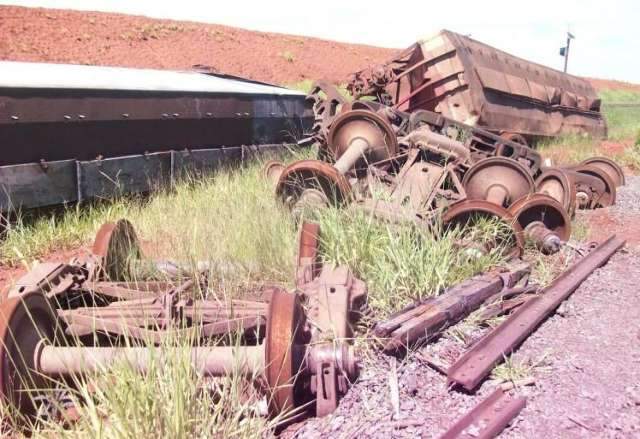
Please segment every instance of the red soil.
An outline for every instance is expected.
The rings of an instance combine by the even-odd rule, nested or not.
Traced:
[[[597,90],[621,90],[635,92],[640,92],[640,84],[629,83],[622,81],[601,79],[591,78],[587,78]]]
[[[22,265],[16,266],[0,265],[0,298],[5,298],[9,290],[13,284],[29,271],[26,266]],[[77,257],[81,257],[89,252],[84,248],[78,248],[80,249],[58,250],[40,259],[41,261],[66,263]]]
[[[22,61],[66,63],[166,69],[189,69],[198,64],[211,66],[220,72],[278,84],[293,84],[306,79],[325,79],[335,83],[344,82],[349,74],[373,64],[383,62],[392,56],[395,50],[355,44],[350,44],[299,36],[251,31],[220,25],[157,19],[119,14],[73,11],[7,6],[0,6],[0,59]],[[640,85],[604,79],[589,79],[596,89],[620,89],[640,92]]]
[[[325,79],[337,83],[344,82],[348,74],[374,63],[383,62],[393,54],[394,50],[361,45],[348,44],[305,37],[251,31],[219,25],[156,19],[118,14],[56,10],[3,6],[0,10],[0,59],[8,60],[122,66],[126,67],[172,69],[188,69],[197,64],[210,66],[221,72],[279,84],[291,84],[307,79]]]

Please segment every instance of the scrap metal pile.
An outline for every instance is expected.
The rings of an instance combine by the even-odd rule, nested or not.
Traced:
[[[318,225],[303,224],[295,292],[275,286],[262,289],[263,301],[232,300],[229,304],[214,294],[207,294],[207,276],[174,277],[176,270],[168,270],[164,281],[125,281],[126,270],[139,262],[140,251],[134,229],[125,219],[115,223],[107,223],[98,232],[91,255],[68,264],[41,263],[17,282],[0,305],[0,390],[3,401],[12,404],[26,420],[38,414],[51,413],[67,422],[78,411],[57,401],[52,391],[61,380],[72,386],[75,378],[99,371],[111,365],[125,363],[144,374],[154,361],[184,350],[185,343],[193,343],[189,355],[193,368],[204,376],[219,376],[234,373],[255,377],[268,396],[269,414],[292,417],[308,412],[320,416],[331,413],[358,373],[358,362],[350,342],[353,321],[366,298],[366,286],[345,267],[323,267],[317,259]],[[160,270],[175,265],[159,261],[153,264]],[[240,345],[228,335],[242,334]]]
[[[155,361],[186,351],[195,371],[206,378],[240,374],[251,379],[267,398],[270,416],[289,421],[308,414],[322,416],[332,413],[358,375],[360,361],[353,345],[353,325],[366,306],[367,287],[347,267],[322,265],[318,224],[302,222],[293,292],[276,285],[260,289],[257,300],[227,300],[211,288],[207,263],[199,263],[195,269],[173,261],[150,261],[144,257],[132,225],[126,219],[104,225],[97,234],[91,254],[68,263],[40,263],[14,285],[0,304],[0,399],[16,408],[23,421],[46,416],[70,422],[79,410],[54,389],[72,392],[82,378],[116,364],[126,364],[144,375]],[[617,187],[626,183],[620,166],[606,158],[594,157],[573,166],[545,167],[540,153],[519,142],[420,108],[410,113],[393,106],[366,99],[346,100],[334,87],[319,82],[307,98],[313,106],[315,122],[307,142],[319,144],[319,159],[267,163],[265,174],[274,185],[277,198],[295,213],[331,206],[360,210],[391,224],[412,224],[434,231],[465,227],[482,219],[498,219],[509,233],[482,241],[460,244],[474,252],[487,253],[497,248],[512,257],[509,270],[481,273],[424,301],[415,303],[371,328],[387,354],[397,355],[439,336],[443,331],[482,307],[482,318],[512,314],[467,351],[445,372],[450,388],[473,392],[496,364],[503,360],[595,270],[625,244],[615,236],[586,250],[580,259],[546,288],[528,282],[531,267],[520,260],[527,240],[546,255],[558,252],[571,237],[571,220],[577,209],[594,209],[615,204]],[[446,438],[467,437],[472,425],[475,437],[493,437],[524,407],[525,400],[498,390],[445,433]],[[164,280],[134,275],[150,265]]]
[[[555,253],[570,238],[571,230],[570,220],[577,209],[594,209],[615,204],[617,186],[624,184],[624,174],[617,164],[606,158],[594,157],[575,165],[560,167],[544,167],[541,155],[535,150],[477,127],[472,127],[426,110],[419,110],[409,113],[369,100],[348,101],[332,86],[318,82],[308,97],[313,103],[315,122],[312,135],[307,142],[319,144],[319,159],[295,161],[287,166],[277,162],[268,162],[265,172],[275,185],[277,197],[294,211],[325,206],[352,206],[394,223],[411,221],[429,228],[440,217],[446,227],[465,225],[480,218],[496,218],[511,228],[509,241],[516,253],[521,252],[526,238],[545,254]]]
[[[125,220],[103,225],[97,234],[91,254],[67,263],[40,263],[13,286],[0,306],[0,395],[4,404],[10,404],[20,413],[22,422],[46,417],[70,424],[77,421],[83,399],[64,397],[88,375],[122,363],[144,375],[155,362],[186,352],[194,370],[203,377],[219,377],[232,374],[247,376],[265,394],[268,405],[265,415],[276,417],[284,424],[308,415],[324,416],[332,413],[359,374],[361,354],[353,347],[354,324],[366,310],[367,286],[346,267],[323,265],[320,253],[320,227],[305,221],[301,226],[294,291],[277,286],[262,287],[256,300],[225,300],[209,288],[206,263],[199,263],[195,274],[184,265],[171,261],[151,261],[143,256],[133,225]],[[530,265],[515,257],[507,270],[482,273],[431,298],[412,305],[375,325],[373,333],[389,355],[404,354],[408,349],[435,339],[445,330],[484,305],[483,319],[516,311],[467,350],[453,365],[443,371],[452,390],[475,391],[497,363],[502,361],[592,273],[625,244],[614,236],[585,250],[585,254],[544,289],[529,283]],[[500,432],[525,407],[526,399],[498,388],[441,436],[445,438],[491,438]],[[164,275],[163,281],[135,279],[136,269],[151,266]]]

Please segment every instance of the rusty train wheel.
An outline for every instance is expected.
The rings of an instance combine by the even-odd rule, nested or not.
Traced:
[[[571,169],[576,172],[596,177],[604,183],[605,189],[604,193],[600,195],[598,199],[592,200],[591,204],[593,208],[606,207],[614,205],[616,200],[616,186],[614,182],[607,173],[600,168],[593,165],[580,165]]]
[[[109,280],[124,280],[129,273],[129,264],[131,260],[141,258],[142,252],[138,238],[133,226],[127,219],[122,219],[115,222],[108,222],[102,225],[97,234],[93,245],[92,252],[101,259],[103,273]]]
[[[521,198],[513,203],[508,210],[511,215],[517,220],[519,225],[523,229],[529,224],[535,221],[539,221],[543,223],[546,228],[556,233],[562,241],[568,241],[571,235],[571,221],[566,211],[561,204],[551,197],[545,194],[537,193],[536,194],[528,195]]]
[[[565,210],[572,218],[575,213],[576,207],[576,189],[574,183],[562,169],[558,168],[546,168],[536,180],[535,183],[536,192],[545,194],[551,197],[560,203]]]
[[[496,245],[505,246],[505,252],[509,255],[520,256],[524,248],[524,241],[523,230],[515,219],[506,209],[485,200],[463,200],[452,205],[446,210],[442,218],[443,223],[446,229],[457,227],[466,227],[473,226],[477,220],[485,218],[493,218],[499,220],[509,228],[508,236],[503,237]]]
[[[53,341],[58,333],[57,321],[52,306],[43,294],[35,291],[24,295],[11,298],[3,302],[0,306],[0,395],[5,403],[9,403],[25,418],[35,415],[37,409],[34,397],[45,389],[47,381],[45,377],[35,371],[35,352],[40,341],[45,340]]]
[[[343,112],[334,120],[328,134],[327,147],[334,160],[338,160],[356,138],[364,139],[367,143],[373,147],[367,154],[368,162],[371,163],[389,159],[397,154],[398,150],[397,138],[390,124],[381,116],[371,111],[359,109]],[[357,164],[355,168],[362,168],[363,164]]]
[[[300,405],[301,401],[298,388],[299,384],[298,376],[304,355],[303,345],[304,313],[297,295],[278,289],[273,294],[270,301],[265,343],[265,375],[270,392],[269,407],[272,416],[291,411]]]
[[[276,194],[290,209],[295,209],[297,204],[303,199],[306,191],[311,191],[314,199],[325,197],[329,205],[340,206],[351,198],[351,187],[347,179],[328,163],[317,160],[303,160],[292,163],[283,170],[276,187]]]
[[[614,183],[616,187],[620,186],[625,185],[625,177],[624,173],[622,169],[617,163],[612,160],[605,157],[591,157],[581,162],[580,165],[588,165],[596,167],[600,169],[608,175]]]
[[[503,207],[507,206],[517,199],[534,191],[534,181],[526,167],[514,160],[504,157],[491,157],[479,161],[470,168],[465,174],[462,183],[467,195],[467,198],[471,200],[487,200],[490,196],[490,191],[497,187],[507,195],[502,202]]]
[[[285,164],[279,161],[275,160],[269,160],[264,164],[263,169],[263,174],[266,179],[276,185],[279,180],[280,176],[285,168]]]

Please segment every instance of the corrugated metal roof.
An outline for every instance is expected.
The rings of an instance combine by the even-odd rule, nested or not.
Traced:
[[[154,91],[250,94],[279,95],[299,96],[303,93],[281,87],[261,84],[226,78],[195,72],[94,66],[63,64],[0,61],[0,88],[29,88],[103,90]]]

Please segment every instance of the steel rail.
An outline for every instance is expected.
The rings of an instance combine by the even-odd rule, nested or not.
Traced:
[[[505,393],[500,389],[498,389],[487,398],[481,402],[456,422],[440,439],[489,439],[498,435],[509,423],[514,418],[515,418],[526,405],[526,398],[522,397],[512,397]]]
[[[555,279],[550,286],[545,289],[541,295],[528,301],[524,304],[502,324],[491,331],[455,362],[448,370],[448,382],[450,386],[461,386],[468,391],[475,389],[494,367],[519,346],[522,341],[537,328],[540,323],[548,316],[588,278],[594,270],[605,264],[611,256],[624,246],[625,241],[613,235]]]

